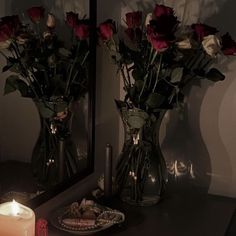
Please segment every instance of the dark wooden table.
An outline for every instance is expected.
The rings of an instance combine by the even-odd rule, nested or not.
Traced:
[[[171,193],[166,195],[164,199],[155,206],[147,207],[136,207],[125,204],[116,199],[106,204],[111,207],[119,210],[125,213],[126,219],[124,223],[120,225],[116,225],[110,228],[95,234],[102,236],[119,235],[126,236],[158,236],[156,235],[165,236],[224,236],[236,206],[236,199],[210,195],[191,193]],[[56,229],[52,226],[49,227],[49,236],[67,236],[73,235]]]

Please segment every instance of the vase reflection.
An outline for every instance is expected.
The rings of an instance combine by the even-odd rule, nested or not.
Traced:
[[[166,163],[168,174],[172,176],[176,179],[183,176],[190,177],[188,178],[195,179],[196,177],[194,171],[193,165],[191,161],[189,160],[185,161],[181,160],[176,160],[176,159],[174,160],[170,160],[166,161]]]

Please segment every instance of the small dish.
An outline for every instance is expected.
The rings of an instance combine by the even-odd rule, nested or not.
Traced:
[[[59,209],[52,214],[50,221],[53,226],[59,229],[73,234],[80,235],[86,235],[93,234],[100,231],[104,230],[116,224],[122,223],[125,219],[125,217],[123,213],[117,210],[114,210],[105,206],[100,205],[96,203],[95,202],[93,208],[100,209],[100,211],[95,220],[95,224],[90,226],[86,226],[76,225],[76,221],[79,221],[79,219],[73,218],[69,218],[68,213],[70,210],[71,206],[64,207]],[[65,223],[68,222],[74,222],[73,226],[70,224]]]

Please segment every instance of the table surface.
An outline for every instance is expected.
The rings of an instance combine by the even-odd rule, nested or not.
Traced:
[[[125,213],[126,218],[125,222],[120,225],[115,225],[110,228],[95,234],[100,236],[117,235],[127,236],[133,235],[137,236],[141,235],[154,236],[158,235],[165,236],[211,236],[224,236],[236,206],[236,199],[229,198],[210,195],[196,194],[191,193],[187,194],[171,193],[155,206],[147,207],[139,207],[131,206],[114,199],[109,203],[105,204],[116,210],[117,209]],[[57,229],[52,226],[49,226],[49,236],[67,236],[74,235]]]

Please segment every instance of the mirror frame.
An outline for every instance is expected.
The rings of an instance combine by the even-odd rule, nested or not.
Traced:
[[[96,85],[96,54],[97,34],[96,30],[97,18],[97,0],[89,0],[89,18],[91,27],[90,29],[89,46],[90,50],[89,59],[89,68],[88,103],[88,139],[87,137],[88,143],[88,154],[87,167],[79,173],[72,178],[68,180],[66,180],[59,184],[55,186],[27,202],[26,205],[32,208],[32,209],[36,208],[47,201],[70,187],[94,172],[94,161],[95,139],[95,101],[96,93],[95,95]]]

